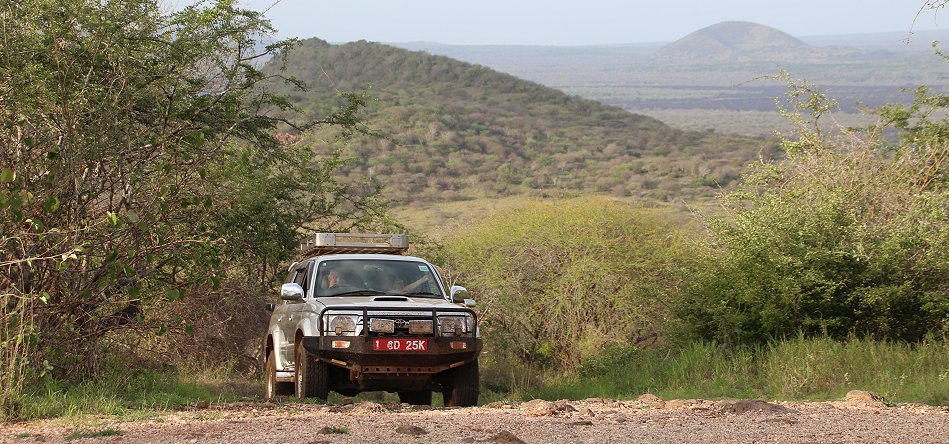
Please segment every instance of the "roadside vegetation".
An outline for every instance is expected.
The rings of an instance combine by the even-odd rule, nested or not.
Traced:
[[[620,346],[653,346],[661,342],[664,325],[670,322],[668,309],[674,289],[683,285],[681,267],[688,267],[688,244],[682,231],[666,219],[662,211],[636,207],[602,198],[580,198],[572,200],[527,204],[512,213],[502,213],[448,239],[443,248],[447,256],[442,261],[449,272],[449,278],[467,285],[478,297],[483,335],[490,338],[485,360],[500,368],[525,366],[527,371],[548,368],[575,371],[584,360],[604,355],[610,348]]]
[[[54,377],[45,377],[35,381],[33,386],[23,394],[18,416],[24,419],[58,417],[68,419],[80,419],[84,414],[107,415],[131,419],[140,419],[154,416],[163,411],[172,411],[184,408],[195,408],[223,402],[235,402],[256,397],[259,391],[259,382],[219,365],[212,368],[146,369],[121,366],[117,364],[95,377],[78,382],[68,381]]]
[[[802,335],[752,346],[730,347],[710,342],[692,342],[672,348],[617,348],[598,358],[589,360],[575,373],[551,376],[536,385],[517,390],[512,394],[514,399],[583,399],[587,397],[634,399],[644,393],[652,393],[663,399],[705,399],[714,398],[785,400],[842,400],[849,390],[867,390],[879,394],[889,403],[917,402],[940,405],[949,405],[949,368],[945,365],[949,352],[949,342],[939,337],[912,344],[904,342],[851,338],[842,340],[825,337],[806,337]]]
[[[495,384],[520,392],[556,397],[590,388],[605,396],[630,396],[647,389],[677,396],[764,396],[786,399],[834,397],[850,389],[872,387],[899,401],[947,402],[946,336],[949,332],[949,218],[949,132],[941,112],[946,99],[921,87],[913,106],[889,105],[874,112],[878,123],[865,129],[825,131],[819,120],[835,110],[835,104],[809,84],[785,77],[790,86],[782,112],[796,129],[782,140],[787,160],[752,164],[736,189],[722,194],[720,212],[697,217],[700,227],[670,224],[672,213],[589,199],[526,205],[449,234],[444,240],[453,277],[482,298],[486,336],[496,335],[488,357],[499,361]]]
[[[0,49],[0,297],[0,352],[0,411],[4,418],[23,417],[27,392],[37,390],[36,381],[51,377],[67,386],[93,380],[110,371],[228,361],[240,356],[258,332],[245,328],[264,316],[259,307],[296,249],[297,235],[308,230],[346,230],[385,222],[384,209],[375,186],[338,180],[336,173],[343,163],[337,151],[319,155],[310,147],[277,137],[281,127],[305,130],[331,124],[359,133],[354,116],[361,103],[355,95],[339,109],[322,116],[296,115],[294,121],[273,116],[274,112],[293,108],[283,97],[266,92],[261,82],[279,80],[256,69],[257,59],[279,55],[293,42],[257,46],[259,38],[274,31],[260,13],[239,9],[230,1],[205,2],[169,13],[159,1],[27,0],[0,4],[4,43]],[[246,370],[255,366],[252,360],[238,364]]]
[[[286,79],[288,91],[303,85],[253,64],[258,56],[282,56],[292,41],[259,48],[256,38],[273,31],[261,16],[222,1],[165,13],[155,1],[31,0],[0,5],[7,41],[0,49],[0,304],[0,412],[5,421],[90,413],[148,415],[150,411],[255,397],[258,343],[267,321],[261,302],[270,300],[301,235],[318,230],[387,230],[393,226],[376,183],[356,180],[344,158],[345,143],[374,133],[359,119],[367,96],[349,93],[337,108],[296,110],[286,96],[272,94],[263,85]],[[878,123],[865,128],[828,131],[822,123],[836,105],[810,85],[785,77],[790,86],[782,112],[795,130],[782,137],[783,160],[762,158],[721,195],[718,209],[688,214],[662,206],[583,193],[572,199],[508,201],[497,212],[457,220],[450,230],[417,229],[422,240],[413,250],[439,264],[451,282],[465,285],[478,300],[486,351],[482,358],[483,399],[630,397],[649,391],[667,397],[835,398],[850,389],[876,390],[893,402],[949,402],[949,124],[944,116],[949,98],[920,87],[914,105],[887,105],[872,113]],[[698,136],[663,129],[660,144],[699,142]],[[593,106],[565,99],[575,112]],[[629,117],[647,128],[661,123]]]
[[[949,328],[949,200],[949,123],[941,117],[946,98],[921,87],[913,106],[887,105],[874,112],[878,123],[866,128],[826,131],[819,121],[835,109],[835,104],[812,86],[785,76],[790,88],[782,111],[796,130],[781,141],[788,159],[751,165],[737,188],[721,195],[721,211],[696,217],[700,229],[687,224],[672,225],[673,213],[590,199],[524,205],[445,236],[452,276],[482,298],[486,336],[495,335],[488,358],[499,361],[491,383],[518,393],[554,398],[590,395],[631,396],[649,390],[670,396],[774,397],[778,399],[831,398],[856,388],[877,390],[894,401],[946,402],[949,395],[946,338]]]

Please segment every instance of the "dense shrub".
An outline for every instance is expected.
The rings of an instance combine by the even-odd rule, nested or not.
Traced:
[[[800,332],[807,334],[825,333],[838,339],[853,333],[860,336],[916,341],[933,331],[946,331],[949,326],[949,195],[949,121],[925,118],[946,99],[930,97],[921,89],[914,107],[889,106],[879,110],[880,126],[828,136],[803,113],[818,116],[832,107],[818,91],[806,89],[792,90],[793,103],[800,104],[788,114],[799,127],[799,137],[783,140],[789,158],[781,163],[756,165],[743,179],[740,190],[724,196],[725,217],[710,220],[712,237],[707,268],[679,299],[676,307],[692,337],[734,342],[757,342]],[[901,138],[895,145],[882,136],[884,128],[896,128]]]
[[[663,211],[636,207],[603,199],[588,198],[580,200],[542,202],[527,204],[521,208],[486,219],[475,227],[457,233],[447,239],[448,264],[452,279],[466,285],[478,301],[483,319],[483,335],[488,342],[488,358],[502,363],[513,362],[572,369],[583,359],[598,355],[611,346],[639,346],[659,342],[669,315],[666,306],[670,293],[681,284],[678,271],[688,253],[669,217]]]

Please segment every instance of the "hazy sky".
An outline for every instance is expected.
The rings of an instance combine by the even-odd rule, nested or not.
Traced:
[[[240,0],[244,5],[257,10],[269,9],[267,15],[283,37],[317,37],[334,42],[361,40],[388,42],[427,41],[458,44],[578,45],[672,41],[700,28],[725,20],[750,21],[777,28],[795,36],[803,36],[908,31],[925,0],[654,0],[331,0],[282,0],[274,4],[274,0]],[[938,14],[925,10],[916,22],[916,30],[949,28],[949,9]]]

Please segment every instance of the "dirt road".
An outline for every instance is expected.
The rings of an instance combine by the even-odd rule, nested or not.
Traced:
[[[770,403],[755,401],[660,400],[648,394],[635,401],[617,401],[597,399],[552,402],[536,400],[514,406],[498,403],[476,408],[426,410],[398,404],[385,405],[369,402],[346,405],[281,405],[254,403],[203,406],[142,421],[124,422],[90,418],[84,424],[45,422],[0,426],[0,442],[21,443],[41,442],[204,443],[375,443],[593,443],[654,442],[841,442],[949,443],[949,407],[917,405],[888,406],[874,399],[855,399],[834,402],[790,403]]]

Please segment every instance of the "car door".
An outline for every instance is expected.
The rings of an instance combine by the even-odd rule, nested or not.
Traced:
[[[279,309],[279,314],[277,322],[281,338],[280,356],[285,368],[293,365],[294,359],[294,343],[296,330],[296,326],[300,319],[302,308],[307,305],[303,299],[296,301],[284,301],[284,303]],[[304,296],[308,297],[308,275],[311,268],[312,261],[306,261],[296,265],[289,276],[288,283],[296,283],[304,288]]]

